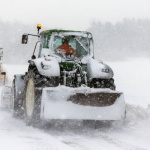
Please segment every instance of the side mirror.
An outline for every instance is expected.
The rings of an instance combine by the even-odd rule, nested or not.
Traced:
[[[31,59],[36,59],[36,56],[34,55],[32,55]]]
[[[22,44],[27,44],[28,40],[28,34],[23,34],[22,37]]]

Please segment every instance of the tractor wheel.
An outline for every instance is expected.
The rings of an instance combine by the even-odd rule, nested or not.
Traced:
[[[25,121],[27,125],[32,125],[37,124],[40,120],[40,115],[41,99],[41,93],[42,93],[41,91],[37,91],[35,88],[35,86],[33,77],[30,77],[27,82],[26,84],[25,97]]]
[[[13,115],[15,118],[19,118],[19,119],[24,117],[24,110],[22,106],[23,106],[22,101],[21,102],[17,95],[16,88],[17,85],[15,83],[15,79],[13,80],[12,93],[12,97],[11,108],[13,111]]]

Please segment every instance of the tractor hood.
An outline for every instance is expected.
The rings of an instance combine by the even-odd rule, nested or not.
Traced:
[[[75,63],[87,66],[87,74],[88,79],[99,78],[104,79],[108,79],[112,78],[114,74],[113,73],[112,69],[107,65],[103,63],[96,60],[89,56],[84,57],[79,61],[78,62],[63,60],[60,63],[55,57],[45,56],[47,57],[38,58],[34,60],[32,60],[36,66],[38,70],[41,75],[49,77],[60,76],[60,67],[66,70],[70,71],[72,70]]]

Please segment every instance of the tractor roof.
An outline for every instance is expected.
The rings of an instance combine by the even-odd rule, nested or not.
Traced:
[[[80,31],[66,30],[62,30],[56,29],[52,29],[50,30],[46,30],[41,32],[40,35],[45,35],[52,36],[50,35],[54,32],[59,32],[57,33],[62,32],[75,32],[86,33],[90,33],[86,31]]]

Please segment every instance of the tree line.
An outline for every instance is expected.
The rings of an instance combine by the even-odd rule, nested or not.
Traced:
[[[104,23],[98,22],[93,22],[88,30],[93,34],[95,46],[95,52],[97,57],[100,58],[108,60],[123,60],[129,57],[141,57],[139,56],[146,57],[150,57],[150,20],[148,19],[123,19],[122,22],[118,22],[114,24],[113,24],[109,22]]]
[[[150,20],[148,19],[124,19],[120,22],[118,22],[114,24],[110,22],[100,23],[102,22],[96,21],[92,22],[90,26],[87,30],[93,34],[94,39],[95,55],[97,59],[112,61],[117,60],[123,60],[129,57],[140,57],[138,56],[146,57],[150,57]],[[34,37],[30,37],[29,41],[27,45],[22,45],[21,42],[21,37],[23,33],[31,33],[36,34],[36,25],[30,24],[25,24],[18,22],[6,22],[0,21],[0,47],[3,47],[4,51],[4,62],[7,63],[24,63],[28,61],[31,57],[35,43],[37,39]],[[41,29],[45,29],[49,27],[45,27]]]

